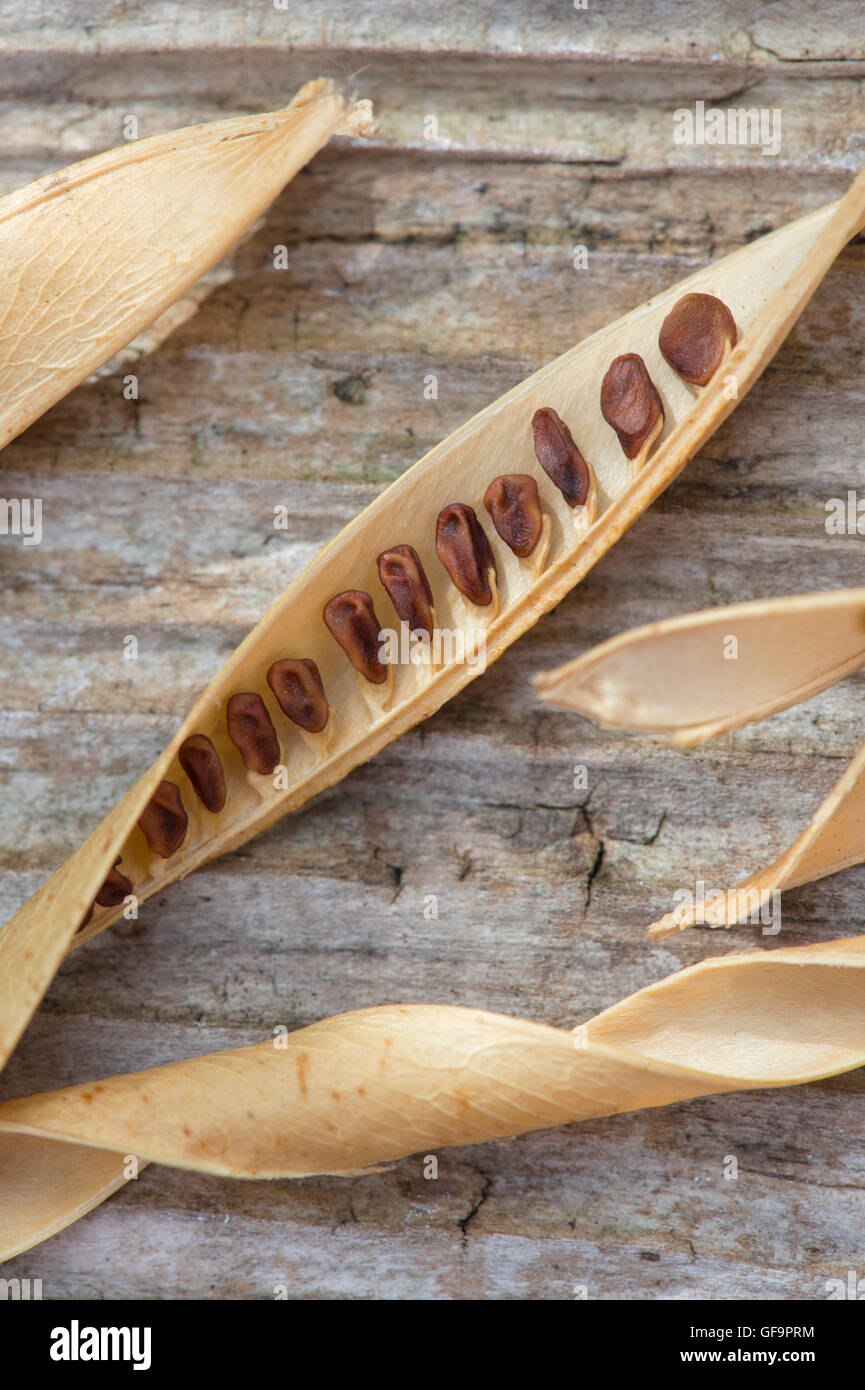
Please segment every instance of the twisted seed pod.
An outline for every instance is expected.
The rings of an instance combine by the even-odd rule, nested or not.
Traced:
[[[865,1063],[865,937],[801,947],[740,953],[703,962],[636,993],[572,1032],[494,1013],[448,1006],[389,1006],[340,1015],[273,1041],[0,1104],[0,1259],[8,1258],[70,1224],[125,1182],[126,1156],[220,1175],[247,1178],[298,1177],[315,1174],[357,1175],[401,1157],[724,1092],[800,1084],[854,1069]]]
[[[4,327],[0,344],[0,448],[178,301],[257,219],[282,188],[330,138],[350,114],[345,100],[324,80],[307,83],[285,110],[196,126],[132,142],[39,179],[0,199],[0,311]],[[165,333],[186,315],[176,309],[165,318]]]
[[[844,198],[698,272],[552,362],[452,434],[380,496],[314,559],[228,661],[161,756],[82,847],[11,920],[0,938],[0,1059],[12,1048],[119,853],[142,901],[206,861],[238,845],[314,795],[439,707],[477,674],[481,666],[457,659],[410,670],[390,667],[394,687],[378,705],[360,695],[355,673],[321,619],[328,598],[348,590],[381,593],[375,557],[394,544],[411,544],[427,569],[434,553],[436,516],[454,495],[477,513],[491,478],[503,472],[533,474],[553,528],[542,568],[525,565],[496,536],[491,544],[498,574],[498,606],[485,622],[486,659],[489,663],[567,593],[670,482],[757,379],[844,244],[865,222],[865,178],[860,175]],[[317,758],[302,739],[287,741],[285,784],[265,789],[233,771],[219,823],[190,806],[190,827],[180,851],[166,861],[148,852],[133,828],[160,780],[182,779],[177,750],[190,735],[203,734],[236,763],[225,729],[225,704],[237,691],[262,687],[272,663],[286,657],[285,632],[318,667],[335,712],[332,736]],[[683,293],[711,292],[729,307],[740,335],[724,366],[697,395],[664,360],[657,345],[662,322]],[[639,354],[665,396],[666,430],[635,471],[600,411],[599,383],[615,357]],[[590,529],[575,532],[571,510],[540,469],[532,448],[531,417],[546,406],[572,425],[597,480],[597,517]],[[441,628],[458,629],[484,621],[444,577],[436,587],[436,609]],[[100,909],[77,939],[82,942],[114,921],[119,909]]]

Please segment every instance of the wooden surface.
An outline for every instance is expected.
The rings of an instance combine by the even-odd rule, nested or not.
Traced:
[[[370,147],[332,146],[281,197],[196,315],[139,365],[140,401],[125,402],[117,373],[83,385],[2,454],[4,496],[42,496],[45,538],[38,547],[2,538],[0,871],[4,920],[80,841],[156,754],[206,680],[303,563],[390,480],[453,427],[568,346],[707,260],[840,194],[865,158],[865,35],[859,5],[607,3],[579,13],[566,3],[314,3],[289,6],[69,3],[40,8],[0,3],[0,188],[120,142],[123,115],[138,114],[141,132],[279,105],[305,77],[331,74],[375,101],[383,132]],[[290,819],[146,905],[133,935],[110,930],[66,961],[2,1081],[11,1096],[236,1045],[354,1007],[411,1000],[476,1005],[568,1027],[683,964],[762,939],[752,926],[649,945],[644,927],[699,877],[720,888],[772,858],[800,831],[865,735],[862,675],[771,721],[687,754],[538,707],[528,678],[628,626],[715,603],[861,583],[862,538],[826,536],[824,502],[863,485],[865,242],[849,246],[764,378],[667,494],[560,607],[433,719]],[[5,1266],[5,1276],[42,1277],[45,1297],[270,1298],[279,1283],[300,1297],[542,1298],[752,1298],[822,1299],[826,1279],[862,1268],[864,1076],[856,1074],[807,1088],[721,1097],[439,1155],[439,1180],[425,1181],[420,1156],[366,1179],[246,1184],[154,1168],[70,1230]],[[672,110],[699,101],[782,109],[783,152],[674,146]],[[784,895],[783,945],[858,933],[865,869]],[[273,245],[288,245],[290,270],[273,270]],[[122,661],[125,635],[139,637],[139,661]],[[570,266],[577,243],[590,248],[587,271]],[[287,532],[271,525],[277,503],[291,512]],[[574,790],[574,765],[587,766],[589,791]],[[439,140],[424,140],[425,116],[438,117]],[[427,374],[438,376],[438,400],[423,399]],[[423,918],[428,893],[438,895],[439,919]],[[739,1179],[724,1179],[726,1156],[738,1158]]]

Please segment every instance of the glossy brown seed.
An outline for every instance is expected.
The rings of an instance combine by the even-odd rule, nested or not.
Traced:
[[[179,788],[169,781],[161,781],[138,822],[151,852],[166,859],[175,853],[182,843],[187,831],[188,818],[184,809]]]
[[[484,497],[484,505],[489,513],[498,534],[518,557],[524,558],[530,555],[535,548],[542,533],[543,519],[537,483],[531,475],[518,474],[498,476],[489,484]]]
[[[487,537],[476,517],[475,510],[466,504],[454,503],[444,508],[438,516],[436,531],[436,552],[458,591],[478,606],[487,606],[492,602],[493,594],[489,579],[489,571],[496,573],[495,560]]]
[[[120,863],[119,857],[115,865],[110,871],[103,884],[96,896],[95,903],[102,907],[115,907],[123,903],[124,899],[133,892],[133,883],[129,878],[120,872],[116,865]]]
[[[703,386],[707,384],[719,366],[728,346],[733,347],[737,341],[737,328],[732,314],[724,302],[712,295],[700,293],[690,293],[679,299],[663,322],[659,336],[659,347],[666,361],[690,384]]]
[[[387,680],[387,666],[381,661],[379,653],[381,628],[375,612],[371,595],[365,591],[347,591],[332,597],[324,607],[323,616],[326,626],[345,653],[356,670],[372,683],[381,684]]]
[[[569,506],[573,508],[585,505],[591,487],[591,475],[589,466],[575,442],[567,425],[551,407],[544,407],[535,412],[532,423],[535,454],[541,466],[562,494]]]
[[[208,811],[218,814],[226,803],[226,785],[224,772],[220,758],[211,740],[203,734],[195,734],[186,739],[178,751],[178,759],[199,799]]]
[[[433,595],[421,561],[415,549],[409,545],[399,545],[379,554],[377,561],[380,580],[388,595],[400,620],[408,625],[410,632],[421,631],[433,635],[434,620],[432,611]]]
[[[313,733],[321,732],[326,726],[329,715],[329,708],[317,664],[311,659],[286,658],[273,663],[267,673],[267,681],[285,715],[302,728]]]
[[[279,762],[280,753],[278,737],[269,713],[260,695],[254,692],[241,692],[230,697],[226,710],[228,735],[240,752],[247,767],[254,772],[264,775],[272,773]]]
[[[604,418],[616,432],[624,452],[629,459],[635,458],[664,418],[663,405],[642,358],[637,354],[632,353],[616,357],[609,367],[603,381],[601,391],[601,408]]]

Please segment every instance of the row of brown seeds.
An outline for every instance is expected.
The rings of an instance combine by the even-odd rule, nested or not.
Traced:
[[[688,294],[678,301],[662,324],[658,343],[665,359],[689,385],[705,386],[737,339],[736,323],[724,302],[709,294]],[[635,459],[660,433],[664,420],[663,403],[641,356],[632,352],[616,358],[607,370],[601,388],[601,410],[629,459]],[[436,526],[436,553],[459,593],[478,607],[488,606],[494,599],[489,574],[496,574],[495,556],[473,507],[456,501],[440,511]],[[375,686],[385,683],[389,671],[380,658],[380,625],[370,593],[352,589],[330,598],[323,611],[323,621],[358,673]],[[536,479],[527,473],[497,476],[486,489],[483,500],[498,535],[519,558],[530,557],[542,534],[543,516]],[[585,505],[594,478],[566,423],[551,406],[536,410],[531,423],[537,461],[572,509]],[[378,555],[378,576],[401,622],[432,637],[435,624],[433,593],[419,556],[411,545],[398,545]],[[315,734],[325,730],[330,711],[318,667],[311,658],[285,658],[271,665],[266,680],[283,713],[302,729]],[[279,764],[279,739],[268,709],[258,692],[241,692],[230,697],[226,710],[228,734],[252,772],[269,776]],[[138,821],[151,853],[166,859],[178,851],[187,833],[188,818],[178,785],[162,780]],[[211,739],[196,733],[182,743],[177,757],[201,804],[213,815],[223,811],[227,796],[224,768]],[[133,883],[114,865],[81,926],[88,923],[95,907],[117,907],[133,890]]]

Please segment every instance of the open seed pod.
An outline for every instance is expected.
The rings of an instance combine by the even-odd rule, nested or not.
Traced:
[[[748,246],[659,295],[543,368],[439,444],[324,547],[226,663],[162,755],[84,844],[15,915],[0,937],[0,1058],[13,1047],[67,947],[106,927],[131,905],[97,901],[112,869],[128,880],[136,903],[273,823],[437,709],[482,669],[482,660],[464,660],[467,649],[493,659],[570,590],[677,474],[759,376],[843,245],[865,223],[865,177],[859,176],[844,198]],[[383,629],[397,629],[404,613],[434,613],[438,626],[432,641],[417,644],[421,660],[387,665],[374,645]],[[706,345],[700,336],[721,317],[678,312],[681,299],[719,298],[736,324],[736,339]],[[658,340],[673,313],[678,362],[717,362],[707,385],[693,386],[663,357]],[[494,477],[535,478],[542,515],[515,527],[512,507],[534,507],[534,494],[521,483],[484,501]],[[545,549],[541,565],[523,543],[534,534]],[[538,411],[548,412],[540,441],[532,425]],[[699,352],[687,353],[689,331]],[[222,772],[225,800],[215,794]]]
[[[705,961],[642,990],[571,1032],[507,1016],[451,1006],[391,1006],[348,1013],[263,1043],[0,1104],[0,1259],[8,1258],[71,1224],[136,1174],[129,1158],[241,1178],[296,1177],[324,1173],[353,1176],[400,1157],[730,1091],[800,1084],[853,1069],[865,1063],[865,937],[802,947],[741,953]]]
[[[353,109],[324,79],[307,83],[284,110],[195,126],[132,142],[45,176],[0,199],[0,308],[4,329],[0,344],[0,448],[169,309],[165,332],[184,316],[175,305],[248,229],[280,191],[337,130],[362,131],[369,118],[366,102]]]
[[[865,588],[771,599],[716,608],[656,622],[619,635],[554,670],[537,674],[534,682],[541,698],[550,705],[581,713],[605,727],[666,734],[674,744],[689,746],[768,716],[811,697],[865,665]]]

